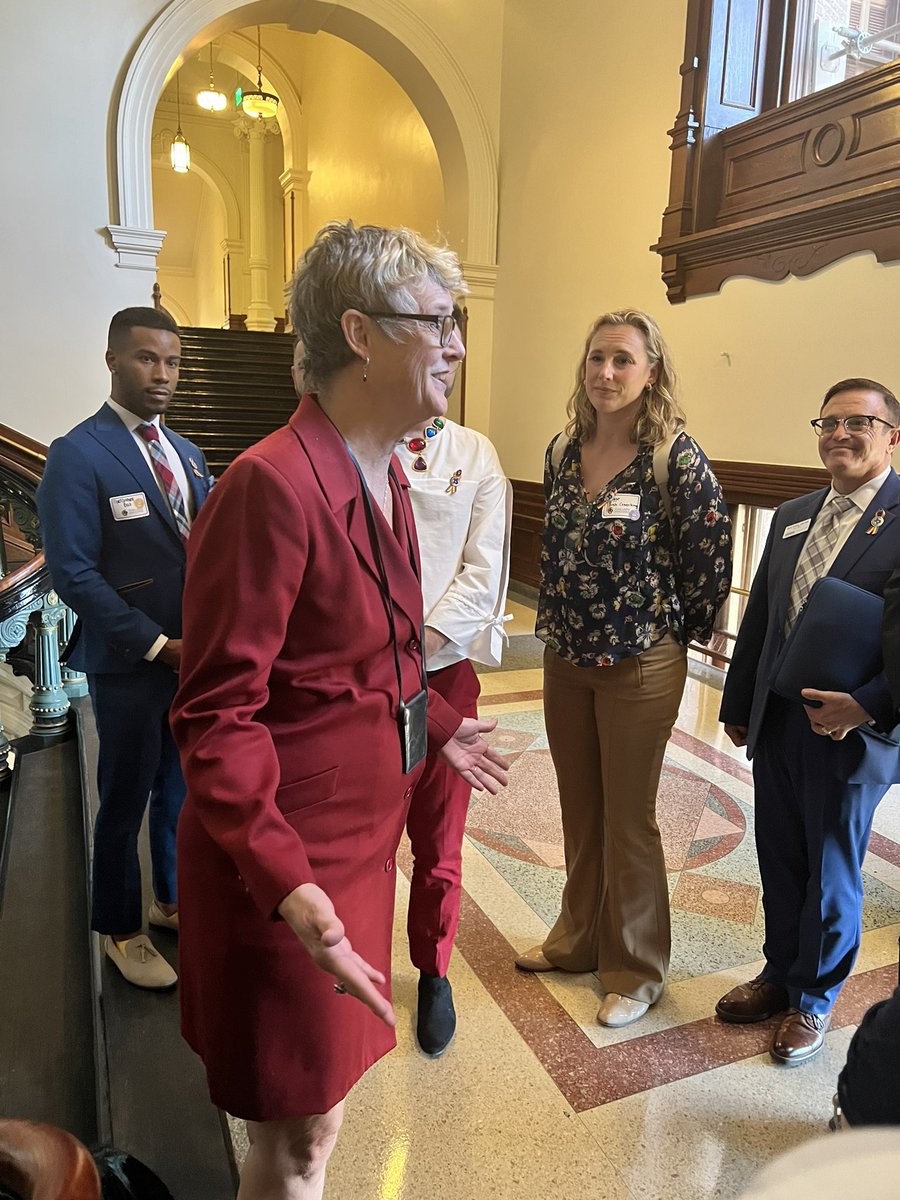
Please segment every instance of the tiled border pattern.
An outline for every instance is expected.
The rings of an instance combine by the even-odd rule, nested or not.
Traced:
[[[463,890],[457,946],[482,983],[576,1112],[582,1112],[641,1092],[759,1055],[768,1049],[778,1018],[757,1025],[729,1026],[712,1016],[606,1046],[596,1046],[537,977],[518,971],[512,963],[516,952],[476,902]],[[897,966],[891,964],[852,976],[843,989],[833,1014],[832,1029],[856,1024],[870,1005],[890,994],[897,981]],[[674,744],[745,784],[752,785],[752,774],[731,756],[676,728],[671,736]],[[873,833],[870,852],[900,867],[900,846],[882,834]],[[493,706],[543,698],[541,690],[484,696],[480,704]],[[469,831],[487,844],[495,842],[489,831]],[[411,863],[408,851],[400,856],[400,864],[409,875]],[[537,857],[523,850],[512,857],[534,862]],[[495,848],[511,854],[511,847],[505,843]]]

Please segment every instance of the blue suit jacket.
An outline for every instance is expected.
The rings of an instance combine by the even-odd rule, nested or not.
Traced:
[[[179,639],[182,627],[181,605],[185,571],[185,551],[169,507],[150,468],[127,428],[110,406],[105,404],[98,412],[52,443],[37,496],[45,556],[57,592],[80,618],[66,659],[70,668],[94,673],[130,671],[139,663],[160,634]],[[192,510],[199,510],[212,484],[202,451],[167,427],[166,434],[181,458],[192,494]],[[143,493],[147,503],[147,516],[116,521],[110,498]]]
[[[784,627],[794,572],[806,535],[784,536],[787,528],[808,518],[813,521],[830,490],[826,488],[783,504],[775,514],[761,562],[755,577],[726,680],[720,714],[721,722],[748,727],[747,756],[754,754],[768,704],[773,669],[784,640]],[[892,571],[900,564],[900,479],[892,470],[842,548],[828,573],[880,596]],[[823,742],[823,752],[829,759],[828,768],[848,783],[900,783],[900,748],[868,735],[864,727],[840,742]],[[894,711],[884,673],[878,673],[851,694],[875,720],[877,730],[888,731],[894,726]],[[884,522],[873,536],[866,533],[877,510],[884,509]]]

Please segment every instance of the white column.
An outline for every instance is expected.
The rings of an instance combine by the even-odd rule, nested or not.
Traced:
[[[250,300],[247,306],[247,326],[248,330],[275,331],[275,315],[268,299],[268,278],[266,190],[265,165],[265,138],[280,131],[276,122],[254,119],[240,121],[236,127],[236,136],[247,137],[249,144],[249,240]]]
[[[309,199],[308,188],[311,174],[308,170],[291,168],[283,172],[279,178],[284,200],[285,283],[289,283],[298,260],[311,238],[309,227]]]
[[[495,290],[498,265],[462,261],[461,266],[470,290],[464,301],[469,315],[467,345],[465,404],[465,425],[490,436],[491,418],[491,387]]]

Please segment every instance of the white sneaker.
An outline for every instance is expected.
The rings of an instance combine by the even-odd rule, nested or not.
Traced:
[[[628,1025],[642,1018],[648,1012],[649,1004],[615,993],[608,993],[602,1002],[597,1014],[597,1021],[604,1026],[615,1028]]]
[[[177,981],[177,975],[162,955],[157,951],[148,937],[141,934],[118,944],[112,936],[105,936],[105,954],[116,966],[127,981],[138,987],[154,990],[160,990],[173,987]]]
[[[178,911],[170,915],[165,913],[154,897],[151,902],[148,913],[148,918],[151,925],[178,932],[179,928],[179,920]]]

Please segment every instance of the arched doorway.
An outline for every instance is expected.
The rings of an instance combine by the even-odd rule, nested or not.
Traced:
[[[129,63],[115,109],[115,195],[118,223],[108,228],[121,267],[154,271],[164,233],[153,228],[150,145],[154,109],[166,79],[185,57],[211,39],[252,24],[283,23],[300,32],[326,31],[355,44],[382,65],[404,89],[422,116],[433,139],[445,181],[444,233],[462,257],[472,291],[470,303],[471,327],[480,330],[476,345],[470,346],[468,422],[479,428],[488,429],[494,280],[496,275],[497,163],[487,124],[462,70],[432,29],[420,17],[385,0],[359,0],[325,4],[315,0],[258,0],[250,5],[232,0],[174,0],[151,25]],[[293,161],[285,138],[285,171],[293,170]]]

